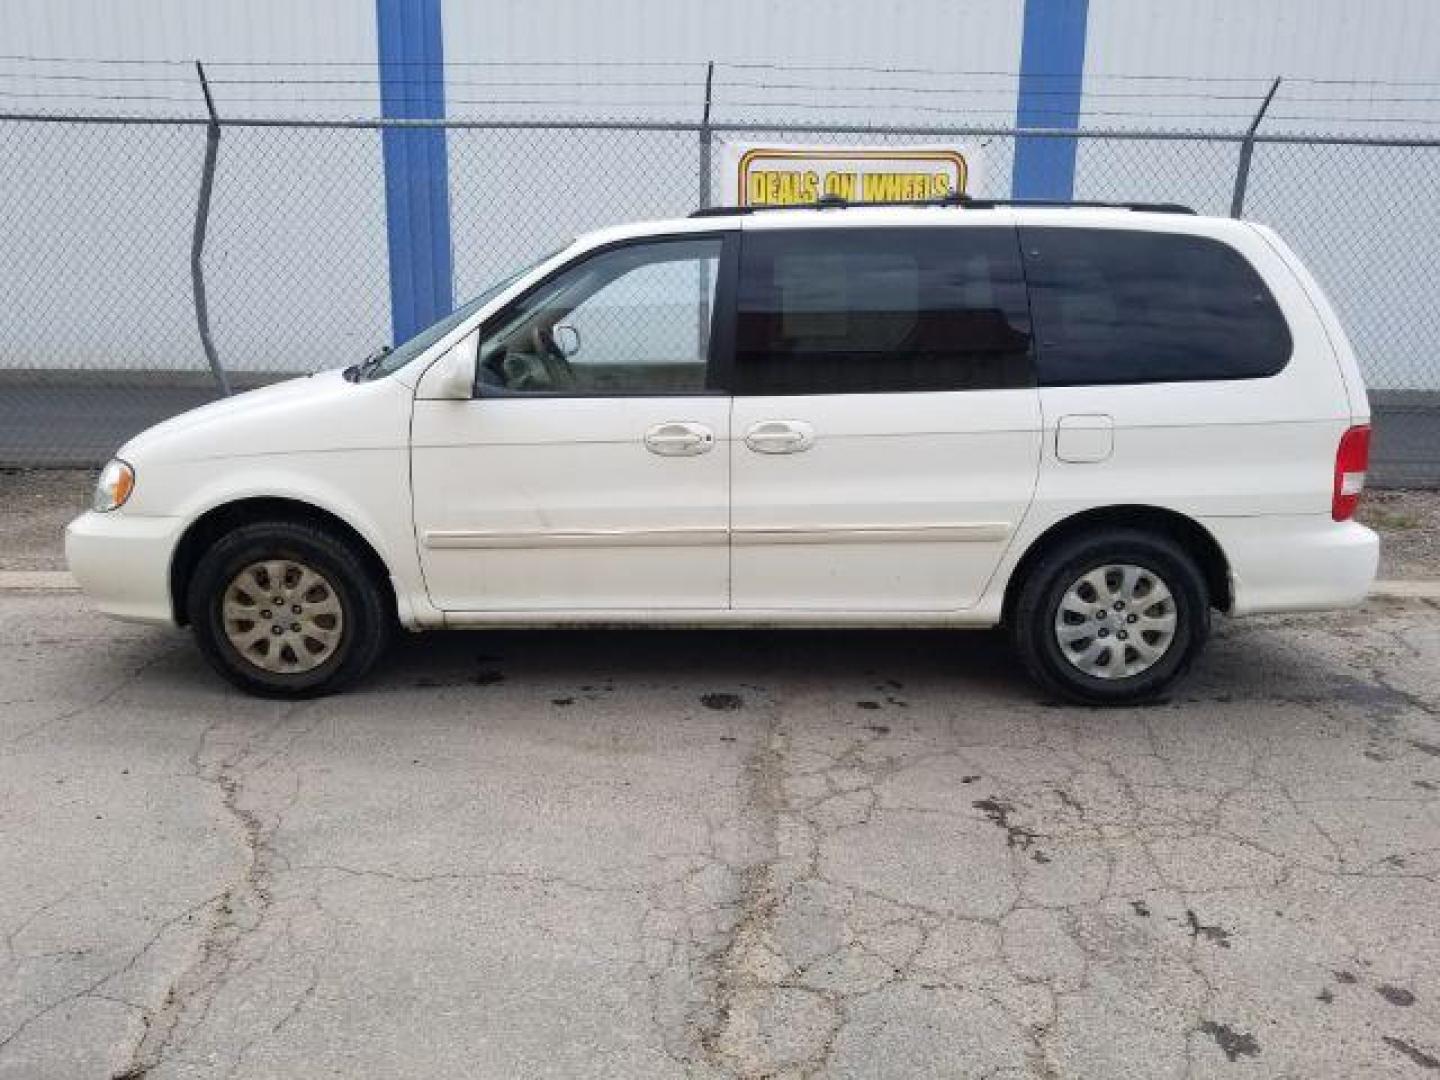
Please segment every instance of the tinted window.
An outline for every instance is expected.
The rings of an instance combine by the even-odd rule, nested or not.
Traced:
[[[1032,385],[1028,320],[1014,231],[977,228],[755,230],[744,235],[737,305],[735,392],[743,394],[829,394],[982,389]]]
[[[714,293],[722,244],[717,238],[630,244],[583,258],[515,302],[486,327],[480,348],[480,387],[520,394],[554,394],[570,396],[699,393],[705,389]]]
[[[1156,233],[1070,228],[1020,229],[1038,347],[1038,377],[1043,386],[1253,378],[1276,374],[1288,360],[1291,344],[1285,321],[1272,295],[1246,260],[1230,246],[1207,238]]]

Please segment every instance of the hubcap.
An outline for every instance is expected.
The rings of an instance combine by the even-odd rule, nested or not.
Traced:
[[[1114,679],[1135,676],[1149,669],[1164,656],[1174,641],[1176,625],[1176,602],[1164,581],[1151,570],[1128,564],[1110,564],[1090,570],[1072,584],[1060,601],[1054,628],[1058,644],[1069,663],[1082,672],[1095,678]]]
[[[222,603],[222,619],[226,638],[240,655],[257,667],[271,673],[294,674],[313,670],[331,657],[340,643],[344,618],[341,602],[330,582],[320,573],[298,561],[277,559],[253,563],[236,574],[226,589]]]

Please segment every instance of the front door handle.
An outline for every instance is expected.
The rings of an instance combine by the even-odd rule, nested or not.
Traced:
[[[644,438],[645,446],[653,453],[664,456],[693,456],[709,452],[714,444],[714,435],[710,429],[698,423],[677,421],[657,424],[646,431]]]
[[[792,420],[765,420],[753,424],[745,433],[745,442],[748,448],[756,453],[777,454],[797,453],[810,449],[815,443],[814,427],[807,422]]]

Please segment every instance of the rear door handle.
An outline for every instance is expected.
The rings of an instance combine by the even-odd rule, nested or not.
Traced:
[[[745,442],[748,448],[756,453],[783,454],[802,452],[812,447],[815,441],[813,426],[807,422],[792,420],[765,420],[753,424],[745,433]]]
[[[708,452],[714,446],[714,435],[710,429],[700,424],[691,422],[674,421],[657,424],[646,431],[644,438],[645,446],[653,453],[664,456],[694,456]]]

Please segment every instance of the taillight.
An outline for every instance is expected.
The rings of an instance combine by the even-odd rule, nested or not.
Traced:
[[[1332,516],[1335,521],[1345,521],[1352,517],[1356,509],[1365,483],[1369,455],[1371,428],[1367,425],[1352,426],[1342,435],[1337,449],[1333,485]]]

